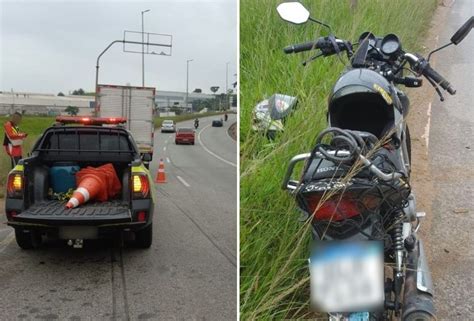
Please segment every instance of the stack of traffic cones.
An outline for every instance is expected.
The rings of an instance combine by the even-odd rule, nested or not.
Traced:
[[[74,208],[91,200],[105,201],[117,195],[121,190],[121,185],[114,168],[112,164],[107,164],[97,168],[89,167],[80,170],[76,175],[77,189],[74,191],[72,196],[66,205],[69,209]]]
[[[166,183],[166,176],[164,168],[164,164],[163,159],[160,159],[159,167],[158,170],[157,175],[155,181],[155,183]]]
[[[100,173],[97,174],[89,173],[81,177],[81,181],[66,205],[66,208],[74,208],[80,205],[85,203],[91,199],[104,198],[104,193],[106,197],[106,190],[101,188],[104,184],[104,176]]]

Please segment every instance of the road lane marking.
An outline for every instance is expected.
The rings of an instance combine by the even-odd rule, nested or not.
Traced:
[[[162,149],[165,151],[166,151],[167,147],[166,146]]]
[[[428,155],[429,145],[429,135],[430,129],[431,113],[431,109],[432,105],[430,102],[427,111],[427,115],[428,119],[424,130],[424,134],[421,137],[425,139],[426,151]]]
[[[238,167],[237,166],[236,164],[221,157],[210,150],[204,145],[201,139],[201,134],[203,131],[211,126],[211,124],[210,124],[206,126],[198,133],[198,140],[203,149],[210,154],[216,158],[220,160],[225,163],[234,167]]]
[[[178,176],[177,175],[178,180],[184,185],[187,187],[191,187],[190,186],[182,177]]]
[[[166,159],[167,163],[170,163],[170,160],[167,156]]]

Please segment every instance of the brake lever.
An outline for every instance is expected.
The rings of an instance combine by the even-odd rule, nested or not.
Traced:
[[[430,83],[432,85],[439,96],[440,97],[440,101],[443,102],[445,99],[441,91],[438,86],[431,78],[427,77],[425,77]]]
[[[315,60],[320,57],[324,55],[324,53],[322,52],[318,53],[317,55],[313,56],[306,60],[302,62],[302,65],[305,66],[310,62]]]

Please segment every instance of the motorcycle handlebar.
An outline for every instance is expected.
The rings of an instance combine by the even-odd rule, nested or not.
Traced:
[[[433,69],[428,63],[425,67],[422,73],[427,77],[431,78],[434,82],[435,82],[442,88],[447,91],[448,91],[449,94],[453,95],[457,92],[456,91],[449,82],[448,80],[447,80]]]
[[[341,39],[326,37],[321,37],[317,39],[317,40],[298,44],[290,45],[284,48],[284,53],[288,54],[295,53],[316,49],[321,49],[322,55],[327,56],[334,54],[338,51],[336,50],[342,51],[347,50],[351,51],[351,46],[350,42],[345,41]]]
[[[453,95],[457,92],[448,81],[431,67],[428,61],[423,58],[413,54],[405,53],[405,57],[410,64],[413,70],[420,74],[421,74],[430,79],[431,79],[442,88],[447,91],[449,94]]]
[[[317,39],[318,40],[297,44],[291,45],[284,48],[284,52],[287,54],[300,52],[315,49],[319,49],[326,53],[326,54],[331,53],[335,53],[334,45],[328,37],[321,37]],[[341,51],[345,43],[343,40],[334,38],[334,40],[339,48]]]
[[[316,44],[316,42],[312,41],[311,42],[301,43],[288,46],[283,49],[285,54],[297,53],[299,52],[311,50]]]

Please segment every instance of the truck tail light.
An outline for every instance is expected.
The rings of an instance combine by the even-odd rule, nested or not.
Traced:
[[[7,187],[7,197],[12,198],[21,199],[23,196],[24,178],[22,173],[18,172],[13,172],[8,176]]]
[[[145,211],[141,211],[137,213],[137,221],[140,222],[145,222],[146,220],[146,213]]]
[[[18,214],[18,212],[14,211],[8,211],[6,212],[7,218],[8,219],[10,219],[15,218]]]
[[[139,199],[148,198],[148,197],[150,193],[150,186],[148,178],[149,177],[145,174],[133,174],[132,177],[132,193],[133,199]]]

